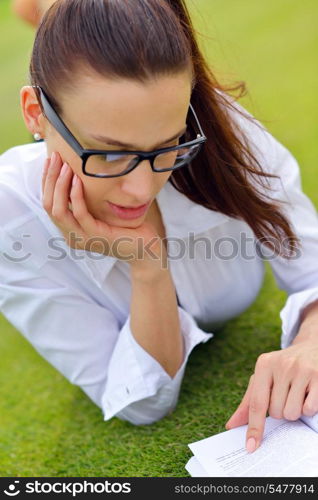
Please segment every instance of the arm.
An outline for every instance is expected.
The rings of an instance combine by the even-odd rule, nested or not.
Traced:
[[[32,220],[28,226],[24,225],[20,229],[15,229],[12,237],[0,228],[0,309],[3,314],[25,337],[42,356],[72,383],[80,387],[94,403],[102,409],[105,421],[115,416],[137,425],[150,424],[164,417],[174,409],[177,401],[188,357],[193,348],[200,342],[205,342],[214,335],[201,331],[191,316],[178,306],[180,330],[184,343],[184,360],[173,378],[166,372],[159,362],[138,343],[131,331],[131,314],[128,315],[124,324],[120,324],[112,310],[94,300],[90,293],[78,287],[77,282],[69,281],[74,263],[69,259],[58,262],[45,262],[42,255],[37,257],[36,252],[40,241],[44,244],[46,236],[37,231]],[[30,233],[33,238],[23,239],[23,255],[31,255],[30,259],[19,262],[8,259],[10,255],[14,257],[13,242],[19,240],[20,231]],[[136,331],[141,340],[148,334],[153,337],[152,333],[157,315],[152,319],[149,312],[147,323],[140,330],[138,321]],[[169,286],[165,277],[162,281],[162,293],[166,293]],[[7,199],[3,197],[3,206],[12,206],[12,199]],[[138,308],[132,308],[130,313],[138,315]],[[138,307],[138,297],[132,299]],[[168,330],[170,325],[163,323]],[[155,335],[160,335],[159,329]]]
[[[318,300],[309,304],[303,311],[300,317],[300,327],[298,332],[291,344],[294,345],[300,342],[306,341],[318,343]]]
[[[276,256],[270,263],[278,286],[288,292],[288,298],[280,314],[282,325],[281,348],[285,348],[309,337],[313,340],[318,340],[318,322],[316,329],[310,328],[310,333],[307,326],[317,320],[316,307],[318,300],[318,218],[316,209],[311,201],[302,190],[300,169],[298,163],[288,150],[276,141],[276,155],[277,173],[281,175],[282,189],[278,197],[288,201],[289,205],[284,207],[285,212],[301,242],[301,247],[297,256],[289,261]]]
[[[156,358],[170,376],[173,377],[179,369],[183,359],[183,344],[179,320],[177,303],[175,290],[169,269],[164,267],[159,270],[149,270],[145,271],[139,266],[131,265],[132,289],[131,312],[131,326],[133,334],[137,342],[151,355]]]
[[[278,287],[288,292],[288,299],[280,314],[282,321],[281,349],[267,353],[262,353],[258,358],[246,392],[241,403],[226,425],[229,428],[248,423],[246,448],[252,451],[261,444],[267,410],[271,417],[297,420],[301,415],[312,416],[318,411],[317,391],[318,375],[318,221],[316,209],[311,201],[302,190],[299,166],[290,152],[266,131],[260,132],[254,129],[255,135],[250,133],[252,139],[256,140],[258,152],[265,171],[279,175],[279,179],[271,179],[270,184],[276,190],[271,193],[271,197],[289,203],[281,206],[301,243],[300,252],[290,260],[275,256],[270,262]]]
[[[289,150],[274,137],[258,122],[259,126],[255,125],[240,117],[237,113],[233,113],[233,118],[236,122],[237,129],[245,133],[256,156],[259,160],[265,172],[278,175],[278,179],[269,179],[269,184],[273,190],[267,192],[274,200],[286,202],[280,206],[284,214],[291,223],[295,233],[300,238],[301,248],[297,255],[290,260],[277,256],[268,260],[270,264],[278,287],[287,292],[288,298],[284,307],[280,312],[282,323],[281,348],[288,347],[299,332],[302,316],[306,308],[318,301],[318,218],[317,211],[311,200],[302,190],[300,169],[296,160]],[[262,250],[266,256],[268,252],[262,246]],[[243,109],[239,104],[235,103],[236,107]]]

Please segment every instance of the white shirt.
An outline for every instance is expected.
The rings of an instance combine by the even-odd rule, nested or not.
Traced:
[[[14,147],[0,155],[0,311],[25,337],[41,355],[72,383],[79,386],[102,411],[105,421],[115,416],[137,425],[155,422],[171,412],[176,406],[188,357],[194,347],[211,339],[216,328],[243,312],[256,298],[262,285],[264,274],[264,258],[256,252],[255,240],[243,248],[241,237],[254,238],[254,234],[246,223],[195,204],[167,182],[156,197],[160,209],[168,240],[170,270],[180,303],[178,309],[185,353],[183,362],[173,379],[154,358],[137,343],[130,328],[130,309],[131,287],[129,263],[105,255],[69,248],[60,232],[43,208],[41,187],[42,171],[47,154],[45,142]],[[269,259],[278,287],[287,291],[288,299],[280,314],[282,322],[281,348],[286,348],[297,334],[301,310],[318,297],[318,221],[316,209],[301,188],[299,168],[294,156],[265,130],[237,116],[238,122],[245,132],[265,170],[280,175],[281,181],[271,180],[271,185],[277,190],[271,195],[276,199],[288,200],[292,205],[284,209],[291,219],[295,231],[303,244],[300,258],[288,261],[278,257]],[[191,238],[198,241],[191,256]],[[212,255],[206,254],[207,242],[209,242]],[[188,250],[178,259],[182,248]]]

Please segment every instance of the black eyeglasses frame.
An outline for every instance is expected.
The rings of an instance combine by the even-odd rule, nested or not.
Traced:
[[[193,114],[197,126],[200,133],[197,134],[197,138],[191,141],[171,147],[158,149],[146,153],[142,151],[124,151],[84,149],[71,132],[60,117],[51,104],[48,97],[44,91],[40,86],[32,86],[39,91],[42,106],[46,117],[51,124],[82,160],[82,168],[83,174],[93,177],[106,178],[119,177],[127,174],[137,167],[143,160],[149,160],[153,171],[159,173],[167,171],[173,171],[189,164],[197,155],[208,138],[204,134],[191,102],[189,108]],[[111,175],[103,174],[94,174],[87,172],[85,168],[88,158],[95,155],[103,155],[105,154],[117,155],[121,156],[125,154],[138,156],[138,161],[132,167],[120,174]],[[154,162],[157,155],[163,153],[180,149],[198,144],[200,146],[192,157],[176,167],[156,170],[154,166]]]

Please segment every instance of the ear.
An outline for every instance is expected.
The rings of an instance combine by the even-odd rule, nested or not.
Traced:
[[[46,120],[39,105],[34,88],[31,86],[24,86],[20,91],[20,101],[23,117],[27,128],[31,134],[39,133],[43,139],[45,138]]]

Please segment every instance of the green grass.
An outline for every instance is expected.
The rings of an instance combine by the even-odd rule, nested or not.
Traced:
[[[32,42],[34,35],[33,30],[22,22],[14,18],[9,9],[9,4],[8,0],[1,0],[0,5],[0,52],[1,74],[0,78],[1,100],[0,141],[0,153],[12,146],[23,143],[30,142],[30,135],[25,127],[20,109],[20,102],[19,91],[22,86],[28,84],[28,62],[31,52]]]
[[[287,295],[277,288],[268,265],[264,286],[255,303],[241,316],[231,321],[207,343],[196,347],[189,359],[178,406],[172,415],[151,426],[136,427],[115,418],[107,422],[103,421],[101,412],[77,387],[73,386],[45,361],[7,320],[0,316],[1,385],[0,476],[187,476],[184,466],[191,454],[187,443],[224,431],[224,424],[240,402],[258,356],[262,352],[279,349],[281,332],[279,314]],[[318,147],[315,135],[317,116],[316,90],[318,77],[316,58],[318,51],[316,23],[318,7],[316,0],[268,0],[262,3],[251,0],[188,0],[196,28],[206,36],[198,38],[216,72],[229,80],[246,80],[251,98],[244,99],[243,104],[258,117],[266,121],[267,127],[296,157],[301,167],[304,189],[318,207],[318,181],[316,161]],[[32,30],[10,15],[7,0],[0,2],[1,117],[0,126],[0,153],[13,145],[29,142],[30,134],[25,130],[19,107],[19,88],[27,82],[27,69],[33,34]]]

